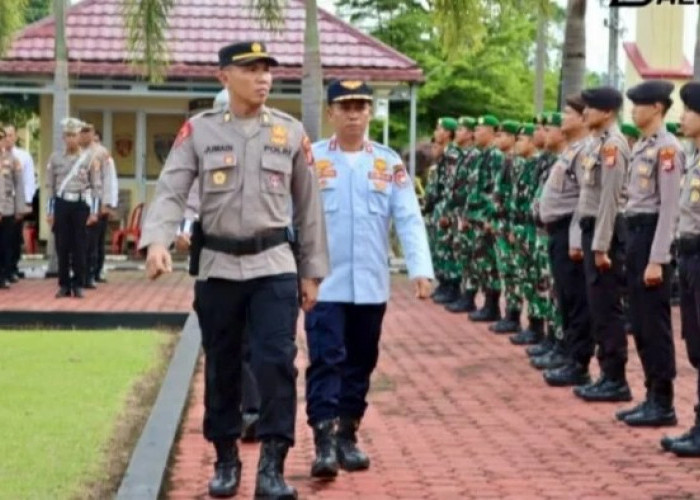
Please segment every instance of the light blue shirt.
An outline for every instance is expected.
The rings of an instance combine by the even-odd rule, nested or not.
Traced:
[[[398,155],[393,150],[376,143],[368,142],[353,164],[349,165],[344,154],[339,148],[335,138],[314,143],[312,148],[324,209],[331,266],[331,273],[322,281],[318,301],[364,304],[377,304],[387,302],[390,294],[389,243],[390,222],[394,222],[404,254],[410,278],[423,277],[432,279],[434,275],[425,227],[411,179]]]

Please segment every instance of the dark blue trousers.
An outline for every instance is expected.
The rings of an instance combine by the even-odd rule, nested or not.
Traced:
[[[386,304],[359,305],[350,303],[319,302],[305,317],[305,326],[309,356],[309,365],[306,372],[306,391],[308,423],[313,426],[320,422],[341,417],[361,419],[367,407],[366,398],[369,390],[371,374],[377,363],[382,322],[386,309]]]

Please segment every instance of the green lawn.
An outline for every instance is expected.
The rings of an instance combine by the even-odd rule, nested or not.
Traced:
[[[135,382],[161,362],[163,346],[173,336],[162,332],[125,330],[121,331],[30,331],[24,332],[0,331],[0,499],[62,499],[77,496],[89,481],[100,480],[105,464],[105,449],[113,434],[117,418],[125,409],[125,403]]]

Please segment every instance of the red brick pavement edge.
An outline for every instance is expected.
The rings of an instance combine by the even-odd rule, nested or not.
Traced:
[[[398,498],[460,499],[464,498],[571,499],[700,498],[700,460],[682,460],[661,452],[657,443],[664,432],[679,433],[691,424],[696,376],[687,361],[683,344],[677,339],[679,373],[676,405],[681,425],[670,429],[632,429],[614,420],[615,403],[585,404],[574,398],[569,389],[547,388],[538,372],[528,366],[522,349],[512,346],[505,337],[488,332],[485,325],[471,324],[465,315],[454,315],[429,302],[415,302],[404,278],[398,278],[384,325],[379,366],[374,376],[370,408],[360,431],[361,445],[373,459],[370,471],[352,474],[342,473],[334,483],[316,483],[308,477],[313,453],[311,433],[305,422],[303,394],[303,371],[307,363],[300,321],[298,441],[287,462],[287,478],[299,489],[301,499],[356,498],[371,499]],[[206,485],[212,471],[213,452],[201,435],[203,382],[200,370],[194,381],[190,407],[183,421],[181,437],[174,453],[167,499],[206,499]],[[242,445],[243,477],[239,498],[252,498],[258,445]],[[637,402],[643,394],[641,370],[631,341],[629,376]]]

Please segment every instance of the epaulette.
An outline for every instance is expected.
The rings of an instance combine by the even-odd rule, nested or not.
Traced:
[[[269,112],[272,115],[279,118],[292,122],[298,122],[298,120],[291,115],[275,108],[266,108]]]
[[[188,119],[191,121],[196,120],[203,117],[208,116],[217,116],[224,113],[227,109],[219,107],[220,108],[213,108],[199,112]]]

